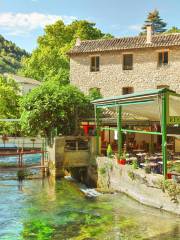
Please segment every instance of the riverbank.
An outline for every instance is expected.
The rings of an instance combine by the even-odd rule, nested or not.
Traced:
[[[98,187],[106,191],[106,189],[113,191],[119,191],[124,193],[128,195],[143,204],[149,206],[153,207],[170,212],[174,214],[180,215],[180,198],[179,183],[178,185],[171,180],[164,182],[162,175],[156,174],[147,174],[144,170],[140,169],[134,169],[129,165],[122,165],[118,164],[116,160],[111,158],[103,157],[97,157],[98,175]]]

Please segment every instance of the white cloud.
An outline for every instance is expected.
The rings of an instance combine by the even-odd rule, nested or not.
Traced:
[[[128,28],[131,30],[136,31],[140,31],[142,26],[143,25],[137,24],[133,25],[130,25]]]
[[[45,25],[51,24],[60,19],[64,21],[67,24],[71,22],[77,18],[73,16],[62,16],[46,14],[36,12],[28,13],[17,13],[7,12],[5,13],[0,13],[0,28],[1,28],[6,31],[7,34],[12,35],[18,35],[27,34],[34,30],[41,28],[44,28]]]

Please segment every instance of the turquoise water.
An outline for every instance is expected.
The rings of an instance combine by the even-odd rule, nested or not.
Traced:
[[[23,163],[28,165],[35,164],[39,164],[41,160],[41,154],[30,154],[26,155],[23,155]],[[5,157],[0,156],[0,167],[2,164],[17,165],[18,159],[18,157],[17,156]]]
[[[144,206],[129,198],[123,194],[107,194],[101,195],[96,198],[86,198],[79,189],[79,185],[71,181],[63,180],[55,182],[50,178],[39,180],[29,180],[21,182],[13,180],[0,180],[0,240],[17,240],[21,239],[32,240],[64,240],[68,239],[73,240],[93,240],[97,239],[104,240],[134,240],[138,239],[169,240],[175,240],[180,239],[180,219],[176,216],[154,209]]]

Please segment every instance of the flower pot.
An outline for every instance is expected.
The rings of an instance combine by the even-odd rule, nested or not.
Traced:
[[[172,179],[172,174],[171,173],[167,173],[167,179]]]
[[[126,164],[126,159],[119,159],[118,162],[119,164],[124,165]]]

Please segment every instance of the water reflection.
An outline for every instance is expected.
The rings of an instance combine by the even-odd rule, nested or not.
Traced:
[[[16,181],[0,181],[0,235],[0,239],[7,240],[5,239],[16,240],[20,239],[31,240],[63,240],[67,239],[74,240],[91,240],[96,239],[123,240],[150,239],[157,240],[161,239],[175,240],[179,239],[180,231],[180,221],[178,217],[150,208],[143,206],[122,194],[102,195],[94,199],[85,198],[76,183],[65,180],[55,182],[54,178],[45,178],[47,179],[23,181],[21,184]]]

